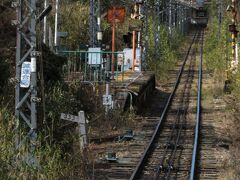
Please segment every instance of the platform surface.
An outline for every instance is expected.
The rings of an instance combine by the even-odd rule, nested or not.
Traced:
[[[124,76],[124,80],[119,81],[117,80],[111,81],[112,84],[111,87],[115,95],[116,99],[115,99],[119,107],[121,107],[125,109],[130,106],[130,104],[137,107],[141,107],[142,105],[145,101],[146,100],[141,97],[148,97],[151,92],[155,87],[155,75],[154,73],[149,71],[145,72],[134,72],[130,71],[132,72],[127,72]],[[132,94],[132,98],[128,97],[130,92]],[[128,99],[130,98],[131,100]]]

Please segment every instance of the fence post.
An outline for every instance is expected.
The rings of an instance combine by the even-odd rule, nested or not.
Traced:
[[[84,111],[79,111],[78,115],[79,119],[79,124],[78,122],[79,130],[80,146],[81,150],[82,149],[87,145],[87,139],[86,126],[86,122],[85,115]]]

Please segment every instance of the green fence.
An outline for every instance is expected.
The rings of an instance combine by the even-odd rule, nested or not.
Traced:
[[[76,80],[85,81],[105,81],[107,77],[118,80],[122,81],[124,78],[124,53],[122,52],[110,52],[102,51],[98,52],[82,51],[58,51],[57,53],[58,55],[66,57],[68,61],[67,62],[63,67],[64,78],[68,81]]]

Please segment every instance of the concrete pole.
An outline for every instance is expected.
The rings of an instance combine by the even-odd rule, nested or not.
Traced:
[[[139,31],[137,37],[137,47],[140,48],[141,44],[141,31]],[[141,4],[139,4],[139,9],[138,10],[139,14],[138,19],[141,20]]]
[[[56,7],[55,11],[56,9],[55,16],[55,29],[54,44],[56,48],[58,45],[58,36],[57,38],[58,30],[58,16],[59,4],[59,0],[56,0],[56,5],[55,9]]]
[[[234,1],[234,22],[236,26],[236,31],[234,35],[235,39],[235,46],[236,50],[235,55],[235,67],[237,71],[238,65],[238,46],[237,42],[238,44],[237,38],[238,40],[237,36],[238,38],[237,23],[237,15],[238,7],[237,6],[238,4],[236,0],[232,0]]]
[[[114,55],[115,49],[115,36],[116,26],[115,22],[113,22],[112,27],[112,79],[114,79],[115,64],[115,53]]]
[[[43,43],[46,44],[47,42],[47,16],[45,16],[44,19],[44,28],[43,39]],[[48,0],[45,0],[44,4],[44,8],[46,9],[48,4]]]
[[[238,43],[236,43],[236,60],[235,65],[238,66]]]
[[[184,33],[184,12],[183,8],[184,8],[183,5],[180,11],[181,13],[181,31],[183,35]]]
[[[220,39],[221,29],[221,0],[218,0],[217,5],[218,3],[218,39]]]
[[[135,66],[136,52],[136,41],[135,43],[136,35],[136,31],[133,31],[132,44],[132,69],[133,73],[135,70]]]
[[[238,59],[236,52],[237,50],[236,45],[236,41],[237,33],[236,26],[237,10],[237,5],[236,0],[232,0],[232,8],[233,6],[232,13],[232,25],[234,29],[233,29],[231,33],[233,34],[231,34],[232,42],[232,57],[231,66],[230,68],[233,72],[236,71],[237,67],[237,61],[238,63],[237,57]]]
[[[110,80],[107,76],[106,83],[106,96],[107,98],[110,94]],[[108,115],[109,109],[109,105],[106,105],[105,108],[105,114]]]
[[[53,36],[52,29],[49,25],[48,32],[48,44],[50,48],[50,49],[52,52],[54,48],[53,47]]]
[[[80,148],[80,149],[84,149],[87,144],[87,136],[86,127],[86,123],[85,112],[83,111],[79,111],[78,115],[79,121],[78,125],[79,131]]]
[[[176,26],[176,10],[177,6],[176,8],[176,2],[174,2],[173,9],[173,14],[172,12],[173,16],[173,21],[172,19],[173,23],[173,27],[175,30]]]

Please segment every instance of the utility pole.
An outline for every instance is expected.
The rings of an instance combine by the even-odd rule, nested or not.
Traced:
[[[222,19],[222,0],[218,0],[218,39],[220,39],[221,33]]]
[[[168,18],[169,16],[168,21],[169,19],[168,25],[170,37],[172,34],[172,0],[169,0],[169,5],[168,3],[169,9],[169,11]]]
[[[135,67],[136,53],[136,31],[135,30],[131,33],[133,34],[132,37],[132,71],[134,72],[135,71]]]
[[[115,54],[114,54],[116,49],[115,48],[115,41],[116,37],[115,39],[116,31],[116,24],[115,19],[112,24],[112,66],[111,64],[112,68],[112,73],[111,78],[114,79],[115,65]],[[115,7],[114,6],[113,11],[115,11]]]
[[[184,8],[183,10],[184,6],[180,6],[183,8],[180,9],[181,19],[181,33],[184,34]]]
[[[98,0],[98,5],[97,12],[98,10],[97,15],[98,13],[97,22],[98,29],[97,34],[98,46],[101,47],[102,37],[103,39],[102,35],[103,37],[101,29],[101,4],[100,0]]]
[[[160,0],[155,0],[154,5],[155,14],[154,21],[154,48],[155,54],[154,52],[155,58],[156,60],[160,59],[160,18],[161,20],[160,11]]]
[[[187,30],[187,25],[186,27],[187,21],[187,11],[188,7],[186,6],[184,6],[184,20],[183,24],[184,24],[183,28],[183,32],[184,36]]]
[[[37,136],[37,103],[39,100],[37,97],[37,58],[39,54],[36,50],[36,0],[18,0],[15,2],[13,2],[13,6],[17,8],[17,32],[16,55],[16,77],[17,83],[15,89],[15,103],[16,129],[16,149],[19,150],[23,144],[28,144],[29,141],[29,150],[28,148],[30,154],[26,157],[24,157],[24,161],[33,166],[37,165],[34,153],[35,152]],[[19,130],[19,125],[24,125],[28,131],[24,138],[20,135]]]
[[[147,69],[147,65],[148,49],[149,44],[148,41],[149,43],[148,24],[148,2],[149,1],[145,0],[143,4],[144,16],[143,24],[144,22],[143,29],[143,34],[145,35],[141,37],[144,37],[144,49],[142,49],[143,53],[141,60],[142,60],[141,65],[141,70],[145,70]]]
[[[181,11],[182,13],[182,8],[183,6],[179,3],[177,3],[177,28],[179,32],[182,32],[182,16]]]
[[[138,31],[137,35],[138,33],[137,38],[137,48],[141,48],[141,31]],[[139,9],[138,10],[139,14],[138,19],[141,20],[142,14],[141,15],[142,11],[141,13],[142,6],[143,5],[139,3],[139,8],[138,6]],[[141,69],[140,70],[141,72]]]
[[[55,11],[55,30],[54,43],[56,49],[58,45],[58,18],[59,4],[59,0],[56,0]]]
[[[174,2],[173,5],[173,14],[172,12],[173,16],[173,21],[172,19],[173,23],[173,28],[176,28],[176,10],[177,6],[176,5],[177,2]]]
[[[178,2],[176,2],[176,27],[179,31],[179,17],[180,19],[179,14],[179,10],[180,6]]]
[[[232,4],[231,8],[232,14],[232,23],[229,27],[229,29],[232,34],[231,33],[232,43],[232,58],[230,70],[233,72],[236,72],[237,71],[238,63],[238,53],[236,53],[238,50],[236,44],[236,40],[238,32],[236,27],[237,25],[237,4],[236,0],[232,0]]]
[[[45,16],[44,19],[44,28],[43,39],[43,43],[46,44],[47,42],[47,16]],[[48,0],[45,0],[44,3],[44,8],[46,9],[48,5]]]

